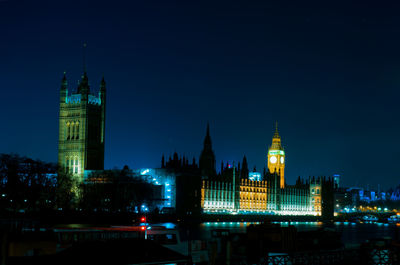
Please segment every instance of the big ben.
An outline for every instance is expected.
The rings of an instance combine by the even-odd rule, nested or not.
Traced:
[[[281,143],[281,138],[278,132],[278,127],[276,123],[276,125],[275,132],[272,139],[272,145],[269,147],[267,160],[269,172],[273,173],[275,172],[279,174],[280,178],[280,187],[284,189],[285,183],[284,175],[285,161],[285,153]]]

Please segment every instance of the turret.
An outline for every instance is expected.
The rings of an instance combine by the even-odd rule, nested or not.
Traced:
[[[105,125],[105,120],[106,102],[106,83],[103,76],[100,84],[100,88],[99,95],[101,107],[101,143],[103,143],[104,145]],[[89,85],[88,88],[89,90]]]
[[[100,86],[99,96],[101,100],[102,105],[104,103],[105,105],[106,89],[106,83],[104,79],[104,76],[103,76],[101,81]]]
[[[68,95],[67,83],[66,74],[65,72],[64,72],[61,85],[60,92],[60,103],[66,103],[66,99]]]

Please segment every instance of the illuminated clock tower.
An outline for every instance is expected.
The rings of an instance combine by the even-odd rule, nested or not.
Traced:
[[[285,153],[283,148],[281,144],[281,137],[279,136],[277,123],[274,135],[272,139],[272,145],[269,147],[268,152],[268,166],[269,172],[273,173],[276,172],[281,175],[280,176],[280,187],[284,189],[285,183],[284,175],[285,163]]]

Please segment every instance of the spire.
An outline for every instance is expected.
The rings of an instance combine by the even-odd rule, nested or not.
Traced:
[[[104,75],[103,75],[100,86],[100,90],[103,91],[107,90],[106,89],[106,83],[104,77]]]
[[[89,94],[90,91],[89,86],[88,78],[86,68],[86,62],[85,57],[87,43],[83,43],[82,57],[83,69],[83,74],[79,83],[77,91],[78,94],[82,94],[84,95]],[[86,97],[85,95],[84,97]]]
[[[204,143],[204,150],[212,150],[212,144],[210,134],[209,127],[209,123],[207,123],[206,138],[205,136]]]
[[[67,89],[67,83],[66,72],[64,71],[62,80],[62,84],[61,88],[63,89]]]
[[[83,58],[82,56],[83,62],[83,72],[86,73],[86,59],[85,61],[86,57],[85,59],[86,55],[86,50],[87,44],[85,43],[83,43],[83,48],[82,52],[83,52],[82,54]]]
[[[278,123],[276,122],[275,126],[275,130],[274,134],[272,138],[272,145],[267,149],[272,150],[283,150],[283,148],[281,144],[281,138],[278,131]]]
[[[201,170],[203,176],[215,176],[216,174],[215,156],[213,151],[212,148],[212,144],[209,129],[209,125],[207,122],[207,126],[206,135],[204,139],[204,145],[199,160],[199,166]]]
[[[242,178],[246,178],[247,180],[249,173],[247,159],[245,155],[244,155],[242,163],[241,176]]]
[[[67,100],[68,93],[67,84],[66,72],[64,72],[61,84],[60,93],[60,102],[66,102]]]
[[[82,76],[81,80],[81,84],[85,83],[88,84],[88,77],[86,71],[85,71]]]
[[[280,138],[278,130],[278,123],[276,120],[275,128],[275,132],[273,138]]]

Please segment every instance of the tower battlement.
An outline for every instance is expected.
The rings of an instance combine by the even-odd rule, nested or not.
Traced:
[[[82,98],[81,94],[73,94],[71,95],[66,97],[65,103],[68,104],[81,104],[82,102]],[[96,105],[100,106],[102,103],[100,95],[99,97],[98,97],[94,95],[90,94],[88,96],[88,101],[87,103],[92,105]]]

